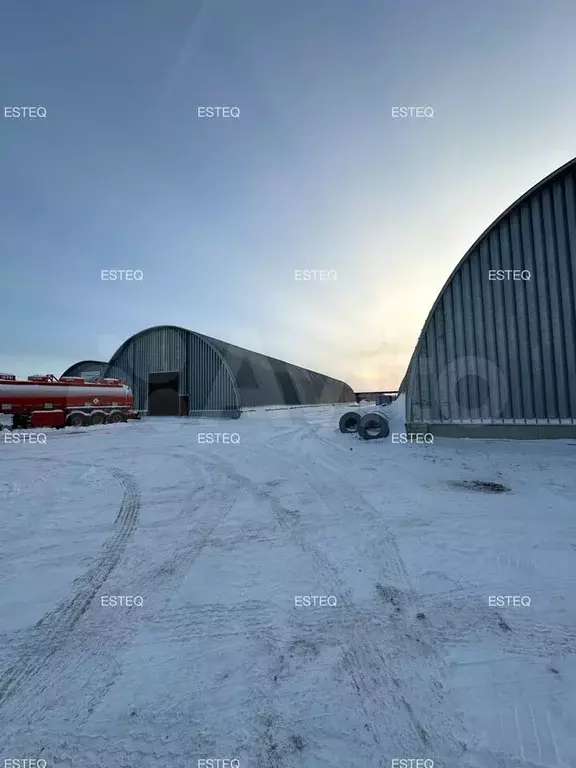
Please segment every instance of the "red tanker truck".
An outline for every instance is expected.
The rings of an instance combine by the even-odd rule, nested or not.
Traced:
[[[122,380],[101,378],[91,381],[86,381],[80,377],[63,377],[59,379],[51,374],[34,376],[29,376],[27,380],[17,380],[15,375],[7,374],[0,374],[0,415],[12,416],[12,429],[71,426],[76,427],[120,422],[140,418],[140,414],[133,410],[133,396],[131,390]]]

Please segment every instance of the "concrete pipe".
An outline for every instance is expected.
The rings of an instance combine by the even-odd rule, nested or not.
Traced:
[[[362,416],[358,423],[357,430],[360,436],[366,440],[379,439],[386,438],[390,433],[390,429],[388,421],[381,413],[371,412]]]
[[[349,411],[342,415],[339,421],[339,428],[342,433],[353,433],[357,432],[358,427],[362,414],[357,411]]]
[[[357,432],[359,423],[363,415],[376,412],[375,411],[374,407],[365,406],[347,412],[339,419],[339,428],[342,433],[353,433]]]

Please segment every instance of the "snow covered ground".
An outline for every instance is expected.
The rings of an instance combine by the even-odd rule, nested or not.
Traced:
[[[402,766],[393,760],[428,760],[424,768],[500,768],[576,766],[576,443],[568,441],[484,441],[436,439],[433,445],[367,441],[337,432],[338,417],[348,408],[328,407],[281,410],[256,409],[231,422],[171,418],[47,433],[47,444],[6,444],[0,432],[0,759],[45,759],[47,768],[196,768],[200,759],[236,759],[241,768]],[[199,432],[238,433],[239,443],[199,443]],[[142,596],[143,606],[102,606],[105,595]],[[491,494],[457,484],[471,480],[501,483],[510,491]],[[337,605],[295,606],[295,596],[335,596]],[[490,596],[528,597],[530,605],[491,606]],[[389,408],[399,422],[398,405]]]

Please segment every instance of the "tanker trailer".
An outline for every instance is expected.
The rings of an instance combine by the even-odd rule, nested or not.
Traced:
[[[51,374],[30,376],[25,380],[19,380],[13,374],[0,374],[0,414],[12,417],[12,429],[21,429],[43,427],[85,426],[119,422],[140,418],[140,414],[133,410],[133,396],[129,387],[119,379],[96,379],[92,381],[86,381],[80,377],[63,377],[59,379]]]

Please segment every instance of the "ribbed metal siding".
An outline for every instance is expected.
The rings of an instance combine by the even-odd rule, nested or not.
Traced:
[[[304,404],[355,402],[355,395],[351,388],[343,382],[197,333],[173,326],[161,326],[143,331],[128,339],[114,355],[105,371],[104,376],[124,378],[133,390],[136,410],[148,411],[148,377],[151,372],[176,371],[180,373],[180,395],[188,395],[190,410],[231,410],[241,407],[284,404],[289,400]]]
[[[253,407],[263,405],[284,403],[284,398],[278,380],[274,375],[268,358],[232,345],[210,338],[210,342],[215,345],[226,360],[234,378],[238,385],[240,402],[243,407]],[[253,376],[252,382],[256,386],[246,386],[244,377],[237,377],[243,366],[250,365]]]
[[[90,371],[100,371],[102,375],[103,375],[108,363],[101,361],[96,361],[84,360],[71,365],[65,372],[61,374],[62,377],[73,376],[81,376],[83,372]]]
[[[188,363],[190,410],[228,410],[240,408],[240,404],[236,384],[229,368],[219,351],[202,337],[194,333],[187,333],[188,349]]]
[[[106,371],[105,376],[124,378],[133,390],[135,410],[148,411],[148,374],[165,371],[174,371],[180,374],[180,394],[189,396],[189,410],[225,410],[238,408],[237,390],[224,360],[218,351],[197,334],[171,325],[147,330],[132,337],[114,355]]]
[[[345,402],[355,402],[355,395],[352,389],[344,382],[304,368],[220,341],[211,337],[203,337],[216,346],[229,365],[233,375],[238,383],[240,400],[243,407],[253,407],[265,405],[277,405],[286,404],[286,385],[288,377],[295,391],[300,404],[315,404]],[[247,363],[251,366],[257,386],[250,387],[243,385],[244,377],[238,375]]]
[[[576,423],[576,182],[574,161],[539,185],[501,217],[471,250],[443,291],[425,326],[402,387],[407,389],[407,422],[415,423]],[[489,269],[527,269],[533,274],[530,281],[488,281]]]

